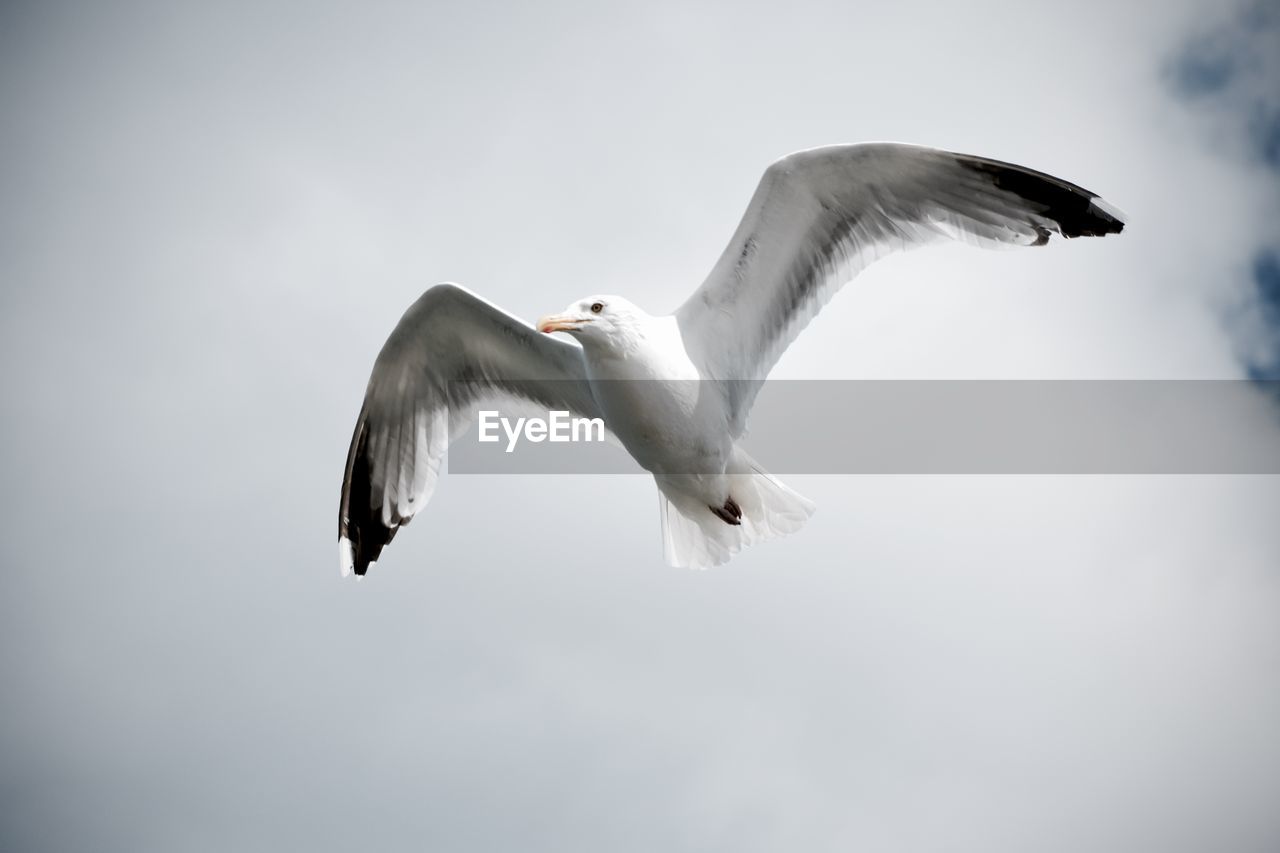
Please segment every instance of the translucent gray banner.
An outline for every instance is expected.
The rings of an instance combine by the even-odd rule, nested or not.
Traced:
[[[1125,381],[776,381],[761,386],[740,445],[766,469],[777,474],[1280,474],[1280,382],[1232,380]],[[618,474],[643,471],[618,444],[596,440],[599,430],[576,413],[528,405],[509,409],[499,403],[478,406],[467,430],[457,436],[447,459],[450,473]],[[681,383],[680,393],[696,403],[749,395],[751,383],[705,382]],[[558,395],[553,383],[541,382],[546,398],[576,399],[582,389]],[[454,400],[470,399],[475,387],[458,384],[450,390]]]

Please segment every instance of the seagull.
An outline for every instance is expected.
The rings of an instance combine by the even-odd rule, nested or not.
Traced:
[[[654,315],[618,295],[589,295],[532,326],[457,284],[430,287],[403,315],[376,358],[346,460],[339,510],[339,546],[342,574],[363,575],[432,496],[449,442],[467,428],[477,407],[513,404],[601,419],[611,436],[653,475],[658,490],[664,557],[670,565],[704,568],[724,563],[745,547],[798,530],[814,512],[814,504],[766,472],[739,446],[757,391],[784,350],[841,286],[873,261],[889,253],[951,238],[989,247],[1045,245],[1054,234],[1069,238],[1120,233],[1125,217],[1096,194],[1059,178],[1006,162],[899,142],[830,145],[789,154],[767,167],[731,240],[704,282],[672,314]]]

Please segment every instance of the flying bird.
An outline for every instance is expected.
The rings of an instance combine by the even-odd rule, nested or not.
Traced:
[[[346,461],[339,511],[339,548],[342,573],[365,574],[397,532],[428,503],[448,444],[468,425],[477,406],[516,403],[602,420],[611,434],[654,477],[659,493],[664,557],[672,565],[702,568],[723,563],[747,545],[796,531],[811,516],[815,505],[767,473],[739,446],[758,389],[783,351],[838,289],[869,263],[891,252],[951,238],[988,246],[1042,246],[1055,234],[1068,238],[1119,233],[1124,217],[1094,193],[1050,175],[996,160],[907,144],[867,143],[823,147],[792,153],[768,166],[733,237],[706,279],[674,313],[653,315],[619,295],[589,295],[532,326],[455,283],[430,287],[402,316],[375,361]]]

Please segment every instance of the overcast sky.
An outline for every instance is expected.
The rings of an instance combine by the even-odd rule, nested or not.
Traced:
[[[530,320],[589,293],[620,292],[654,312],[672,309],[712,266],[770,160],[818,144],[892,138],[1022,162],[1091,188],[1130,215],[1124,235],[1008,253],[947,246],[884,260],[847,287],[780,362],[777,375],[804,378],[1231,378],[1280,372],[1280,15],[1274,2],[789,3],[6,3],[0,9],[0,327],[5,591],[0,602],[0,850],[827,851],[1273,851],[1280,848],[1280,487],[1277,477],[790,477],[820,508],[805,530],[702,574],[663,566],[653,482],[644,476],[445,476],[431,504],[360,584],[338,578],[335,520],[343,461],[372,360],[401,312],[429,284],[455,279]]]

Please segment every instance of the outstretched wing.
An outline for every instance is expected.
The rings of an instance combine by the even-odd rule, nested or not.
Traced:
[[[1121,232],[1124,219],[1092,192],[1052,176],[1004,162],[905,144],[871,143],[823,147],[791,154],[768,167],[731,241],[705,282],[676,313],[686,345],[706,374],[726,382],[733,423],[740,435],[759,386],[785,349],[840,286],[873,261],[889,253],[946,238],[963,239],[983,245],[1043,245],[1054,232],[1068,238]]]
[[[548,336],[456,285],[442,284],[428,290],[404,313],[375,362],[349,450],[342,487],[339,517],[340,560],[343,573],[364,574],[399,528],[408,523],[429,499],[437,479],[439,466],[462,413],[483,401],[512,398],[554,410],[567,410],[586,417],[601,417],[586,377],[580,348]]]

